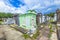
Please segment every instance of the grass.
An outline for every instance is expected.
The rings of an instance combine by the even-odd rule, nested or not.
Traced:
[[[55,22],[53,20],[49,20],[49,22]]]
[[[33,38],[35,38],[36,39],[39,35],[40,33],[38,29],[34,35],[33,33]]]
[[[22,36],[26,39],[31,37],[27,34],[23,34]]]
[[[52,24],[50,22],[49,26],[50,30],[49,33],[48,38],[51,38],[52,32],[54,32],[52,29]]]
[[[0,25],[1,25],[3,21],[0,21]]]
[[[35,39],[40,35],[38,34],[40,34],[38,30],[37,30],[35,34],[34,33],[32,37],[29,36],[31,35],[25,34],[21,35],[26,39],[28,38]]]

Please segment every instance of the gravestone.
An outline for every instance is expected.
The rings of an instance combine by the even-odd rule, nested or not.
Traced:
[[[42,21],[42,14],[40,13],[39,12],[36,16],[36,22],[38,26]]]
[[[57,23],[59,26],[60,22],[60,10],[58,9],[56,10],[57,18]]]
[[[60,40],[60,10],[58,8],[56,12],[57,16],[57,28],[58,26],[57,30],[57,34],[58,40]]]

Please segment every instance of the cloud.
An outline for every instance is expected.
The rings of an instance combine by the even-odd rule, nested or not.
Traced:
[[[3,1],[0,1],[0,11],[4,11],[3,12],[8,10],[6,9],[10,9],[10,7],[6,5],[5,5]]]
[[[53,5],[58,6],[56,8],[59,6],[60,9],[60,0],[41,0],[43,1],[39,0],[18,0],[24,3],[26,4],[22,6],[21,4],[17,6],[20,6],[18,7],[14,6],[9,2],[14,0],[9,0],[11,1],[7,0],[0,0],[0,12],[5,12],[18,13],[26,13],[26,11],[32,9],[30,10],[34,9],[38,11],[36,12],[43,12],[41,13],[47,12],[53,9],[55,9],[50,7],[51,6],[55,6]]]
[[[48,8],[45,12],[52,10],[52,8]]]
[[[25,2],[29,8],[30,9],[34,9],[38,11],[39,13],[39,11],[43,13],[45,12],[49,12],[47,11],[54,9],[52,8],[47,8],[53,5],[58,6],[56,5],[60,5],[60,0],[43,0],[42,1],[40,0],[35,1],[37,0],[31,0],[33,1],[29,0],[28,1],[26,0],[25,1]]]
[[[60,0],[55,0],[54,3],[56,5],[60,5]]]
[[[25,9],[24,10],[25,6],[23,6],[20,8],[16,8],[12,6],[12,5],[7,3],[6,5],[4,0],[1,0],[0,3],[0,12],[6,12],[17,13],[23,13],[23,12]],[[8,1],[7,0],[7,2],[8,2]],[[7,4],[8,4],[8,5],[7,6]]]

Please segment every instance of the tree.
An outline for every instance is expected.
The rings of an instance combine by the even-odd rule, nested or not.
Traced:
[[[12,18],[13,16],[13,14],[9,13],[8,12],[6,16],[9,18]]]
[[[9,13],[0,12],[0,20],[2,21],[6,18],[12,18],[13,16],[13,14]]]
[[[9,13],[6,13],[0,12],[0,18],[9,18],[13,17],[13,14]]]
[[[54,17],[54,14],[56,13],[52,12],[48,14],[47,15],[47,16],[52,17]]]

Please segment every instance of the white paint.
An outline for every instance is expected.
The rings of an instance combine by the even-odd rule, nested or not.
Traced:
[[[60,24],[57,24],[57,26],[60,26]]]

